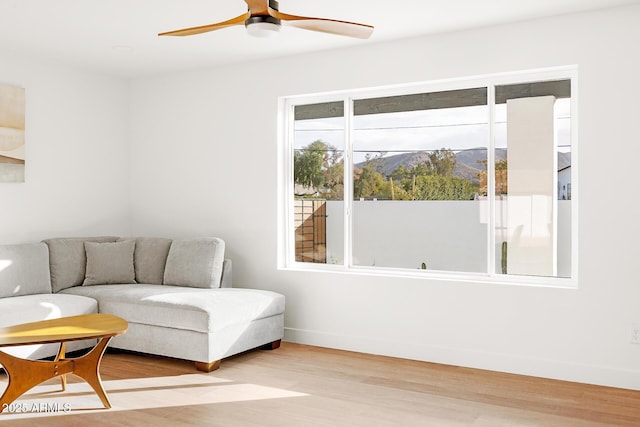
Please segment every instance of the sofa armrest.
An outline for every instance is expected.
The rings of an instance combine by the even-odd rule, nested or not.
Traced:
[[[223,268],[220,287],[223,288],[232,288],[232,261],[229,259],[225,258],[223,262]]]

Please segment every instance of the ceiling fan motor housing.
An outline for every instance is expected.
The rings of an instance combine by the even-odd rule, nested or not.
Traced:
[[[253,24],[260,23],[265,23],[274,25],[281,26],[281,20],[276,18],[269,15],[253,15],[245,21],[245,27],[248,27]],[[274,0],[269,0],[268,2],[269,8],[278,11],[279,9],[279,5],[278,1]]]
[[[281,25],[281,20],[273,17],[269,15],[254,15],[256,16],[252,16],[245,21],[245,26],[247,27],[253,24],[260,23],[266,23],[273,24],[279,26]]]

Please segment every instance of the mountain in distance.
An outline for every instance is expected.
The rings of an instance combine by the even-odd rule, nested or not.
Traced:
[[[487,160],[487,150],[483,148],[476,148],[459,151],[455,153],[456,159],[456,165],[453,172],[454,176],[470,181],[476,184],[479,182],[478,178],[478,174],[484,170],[484,166],[481,162]],[[422,163],[429,162],[428,152],[424,151],[403,153],[380,158],[375,160],[377,166],[376,169],[385,176],[389,175],[401,165],[411,169]],[[507,149],[496,149],[496,160],[504,160],[507,156]],[[367,162],[362,162],[354,165],[358,167],[363,167]]]

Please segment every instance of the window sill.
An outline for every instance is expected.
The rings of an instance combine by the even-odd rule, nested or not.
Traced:
[[[288,266],[279,267],[279,271],[289,271],[315,273],[337,273],[343,275],[348,275],[413,279],[428,281],[441,281],[465,283],[472,283],[484,285],[497,285],[520,286],[566,289],[578,289],[578,281],[574,278],[558,278],[527,276],[505,275],[491,275],[480,273],[465,273],[415,269],[417,270],[375,267],[347,267],[340,265],[294,263]]]

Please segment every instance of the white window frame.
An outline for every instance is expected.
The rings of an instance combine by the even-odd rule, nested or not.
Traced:
[[[578,288],[578,217],[579,195],[578,168],[578,66],[564,66],[551,68],[408,84],[305,95],[280,97],[278,101],[278,166],[277,257],[278,269],[313,272],[337,272],[354,274],[458,281],[567,288]],[[571,79],[571,147],[572,157],[571,174],[572,192],[571,215],[571,278],[525,276],[504,274],[494,271],[495,261],[493,248],[495,244],[495,197],[489,197],[488,212],[489,216],[487,248],[488,273],[474,273],[357,266],[352,264],[352,233],[351,214],[353,206],[352,190],[353,186],[352,131],[353,99],[406,95],[418,93],[486,87],[488,91],[488,166],[495,166],[495,86],[561,79]],[[345,106],[344,199],[344,265],[295,262],[295,247],[293,223],[293,154],[293,112],[296,105],[312,104],[343,101]],[[488,167],[488,194],[494,194],[494,167]]]

